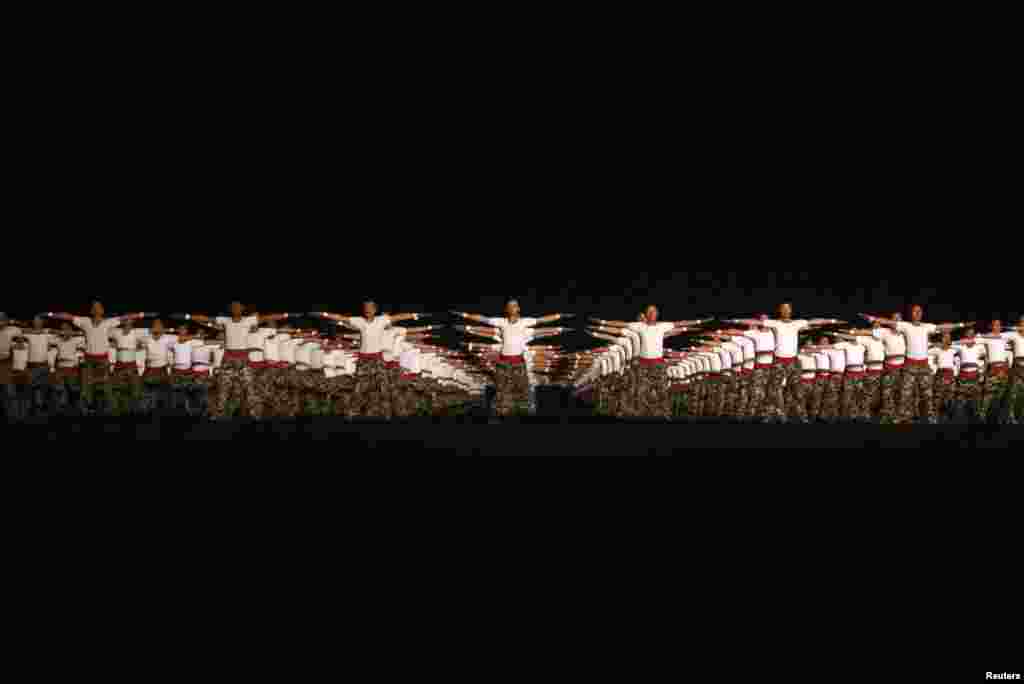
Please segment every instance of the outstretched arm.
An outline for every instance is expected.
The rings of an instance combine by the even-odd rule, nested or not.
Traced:
[[[946,323],[937,325],[936,334],[940,334],[943,332],[951,332],[955,330],[973,326],[977,322],[963,322],[959,323]]]
[[[860,314],[860,316],[873,323],[877,321],[878,322],[885,326],[895,328],[899,321],[895,321],[897,320],[873,316],[868,314],[864,314]]]
[[[541,329],[534,330],[529,337],[531,340],[554,336],[562,334],[571,330],[570,328],[558,327],[559,328]]]
[[[676,327],[665,333],[665,337],[670,337],[686,333],[699,332],[697,328],[682,326]]]
[[[714,320],[713,318],[706,318],[704,319],[699,319],[684,321],[676,321],[672,324],[677,328],[685,328],[699,326]]]
[[[833,319],[817,318],[815,319],[810,319],[808,322],[809,327],[816,327],[834,325],[840,325],[845,324],[848,322],[837,319]]]
[[[464,312],[451,311],[451,313],[455,315],[466,319],[487,325],[490,325],[489,318],[479,315],[475,314],[471,314]]]
[[[607,320],[591,317],[590,320],[599,324],[599,326],[617,328],[623,328],[627,327],[632,324],[631,322]]]
[[[559,321],[565,318],[569,318],[574,316],[574,314],[557,313],[546,316],[537,319],[537,324],[542,324]]]

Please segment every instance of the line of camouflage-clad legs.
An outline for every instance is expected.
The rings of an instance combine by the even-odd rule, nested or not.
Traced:
[[[387,367],[381,360],[360,360],[355,374],[327,378],[322,372],[275,368],[255,368],[246,363],[225,362],[214,376],[198,376],[190,372],[178,373],[165,369],[140,376],[134,363],[121,368],[84,361],[79,369],[51,371],[48,367],[32,367],[24,371],[11,371],[10,361],[0,362],[4,418],[16,421],[35,416],[109,415],[118,416],[163,413],[218,418],[236,415],[251,417],[294,417],[302,415],[387,418],[461,413],[475,401],[469,393],[422,376],[404,376],[398,368]]]
[[[594,383],[592,396],[598,413],[618,417],[688,418],[709,417],[751,421],[808,423],[846,421],[907,424],[919,419],[931,422],[986,422],[1016,424],[1024,415],[1024,360],[1018,360],[1011,369],[997,368],[985,377],[965,378],[933,373],[927,368],[888,369],[879,374],[816,376],[813,380],[803,379],[801,367],[779,365],[736,373],[730,371],[694,378],[690,383],[671,385],[664,365],[632,365],[625,373],[603,376]]]

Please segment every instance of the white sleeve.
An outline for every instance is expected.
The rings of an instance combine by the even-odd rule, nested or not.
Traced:
[[[536,326],[538,322],[538,318],[522,318],[521,320],[524,326],[529,327]]]
[[[495,327],[502,328],[504,327],[505,319],[503,318],[484,318],[484,322],[488,325]]]
[[[218,316],[213,319],[214,323],[219,326],[224,326],[232,320],[228,317]]]

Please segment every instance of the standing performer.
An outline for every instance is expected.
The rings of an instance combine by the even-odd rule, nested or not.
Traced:
[[[499,329],[502,341],[502,350],[495,369],[495,385],[496,389],[495,408],[497,415],[502,416],[510,415],[518,409],[526,409],[529,404],[530,384],[524,354],[526,345],[533,327],[540,324],[557,321],[570,316],[566,314],[554,314],[538,318],[522,318],[518,301],[512,299],[505,304],[505,317],[497,318],[490,318],[479,315],[452,311],[454,315]]]
[[[1009,397],[1010,410],[1009,423],[1018,424],[1024,417],[1024,374],[1024,316],[1020,316],[1016,330],[1008,339],[1013,353],[1013,368],[1010,382]]]
[[[985,352],[985,346],[976,344],[974,328],[970,327],[965,332],[964,338],[952,346],[957,350],[957,354],[960,361],[954,403],[954,415],[958,420],[966,413],[978,416],[982,397],[982,387],[979,377],[979,365],[981,357]]]
[[[945,331],[942,336],[941,346],[930,349],[929,354],[935,358],[937,369],[934,380],[933,392],[934,415],[946,418],[951,416],[951,411],[955,390],[955,363],[956,351],[952,345],[951,332]]]
[[[885,361],[885,346],[882,341],[884,330],[876,323],[872,329],[851,329],[836,333],[836,337],[849,342],[857,344],[864,349],[865,372],[863,379],[863,393],[866,404],[866,415],[869,420],[879,414],[881,405],[881,378],[884,371]]]
[[[795,386],[801,375],[801,370],[796,358],[799,344],[798,336],[801,331],[843,323],[837,319],[824,319],[796,320],[792,319],[792,305],[787,302],[779,305],[779,318],[758,321],[753,319],[733,320],[727,322],[751,325],[759,323],[775,333],[776,344],[774,362],[767,389],[770,409],[775,418],[784,421],[786,413],[785,388]]]
[[[61,333],[56,342],[58,352],[53,387],[53,406],[55,411],[63,414],[69,412],[73,406],[78,408],[80,399],[79,394],[80,389],[79,378],[79,358],[85,347],[85,340],[74,336],[71,324],[65,321],[61,325]]]
[[[27,345],[28,351],[27,367],[28,381],[24,387],[26,394],[23,404],[35,415],[42,415],[45,411],[50,400],[49,359],[49,351],[51,347],[56,347],[57,337],[43,327],[44,322],[42,316],[36,316],[32,322],[32,329],[12,339],[22,342]]]
[[[990,333],[979,336],[976,341],[986,348],[986,371],[979,417],[983,420],[992,418],[997,420],[1004,418],[1001,414],[1005,413],[1005,406],[1009,377],[1008,342],[1013,333],[1003,333],[1001,320],[992,320]]]
[[[392,414],[391,383],[385,368],[383,358],[384,332],[391,324],[407,320],[418,320],[423,314],[414,313],[377,316],[378,308],[375,302],[368,300],[363,303],[363,317],[348,316],[319,312],[319,315],[344,324],[357,330],[361,334],[356,373],[357,386],[355,392],[353,410],[360,411],[367,415],[390,418]]]
[[[897,420],[902,423],[910,423],[915,415],[926,416],[929,422],[937,422],[937,417],[934,413],[931,372],[928,365],[929,336],[938,331],[950,331],[970,325],[965,323],[934,325],[922,322],[923,308],[919,305],[914,305],[911,310],[912,321],[908,323],[895,319],[886,319],[870,316],[865,316],[869,321],[878,322],[893,329],[904,337],[906,344],[906,364],[903,371]]]
[[[632,323],[594,319],[599,325],[616,328],[627,328],[639,333],[641,345],[636,395],[636,405],[639,413],[648,416],[670,419],[672,412],[671,397],[668,391],[669,382],[664,357],[664,340],[666,336],[694,331],[692,326],[700,325],[711,319],[673,322],[658,322],[658,308],[652,304],[645,308],[645,321]]]
[[[229,317],[223,316],[212,318],[202,315],[184,315],[185,320],[194,320],[200,323],[213,325],[224,332],[225,348],[218,375],[210,413],[212,418],[219,419],[227,417],[227,402],[237,396],[242,414],[254,415],[260,417],[263,413],[263,397],[261,392],[256,389],[253,372],[248,363],[250,354],[249,335],[263,321],[288,319],[289,314],[244,316],[242,304],[236,301],[231,303]]]
[[[145,412],[156,410],[163,411],[169,409],[172,403],[169,369],[169,365],[175,362],[175,349],[180,339],[175,335],[166,333],[161,319],[155,319],[152,325],[150,334],[139,340],[139,347],[145,363],[143,378],[144,389],[140,409]]]
[[[99,385],[106,395],[108,401],[110,397],[109,379],[110,367],[109,356],[111,351],[110,340],[111,333],[125,320],[131,321],[143,318],[147,315],[142,312],[121,317],[105,318],[105,310],[101,302],[94,301],[91,308],[91,318],[73,316],[67,313],[47,313],[49,317],[67,321],[84,332],[86,340],[85,357],[81,365],[82,398],[88,405],[94,403],[96,386]]]
[[[871,413],[869,404],[869,400],[864,382],[865,374],[865,347],[855,342],[842,340],[834,345],[835,349],[842,350],[845,354],[845,373],[843,377],[842,400],[840,415],[844,418],[859,422],[866,422],[870,420]]]
[[[0,389],[3,393],[3,400],[0,404],[6,415],[9,407],[13,405],[15,390],[12,384],[11,372],[12,368],[12,348],[13,338],[21,334],[21,328],[12,325],[6,313],[0,312]]]

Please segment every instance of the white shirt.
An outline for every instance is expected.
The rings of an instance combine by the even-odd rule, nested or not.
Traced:
[[[986,347],[976,342],[973,346],[969,347],[964,344],[954,344],[953,346],[957,351],[960,361],[960,365],[971,363],[980,365],[980,357]]]
[[[731,341],[740,346],[742,350],[744,362],[745,366],[749,362],[750,367],[753,367],[753,363],[756,355],[756,346],[753,340],[747,336],[734,336]]]
[[[885,345],[880,341],[868,336],[856,336],[856,342],[865,349],[866,362],[869,367],[876,368],[884,362],[885,356]]]
[[[744,336],[752,340],[755,344],[756,353],[774,353],[775,347],[775,336],[771,331],[765,330],[751,330],[744,333]]]
[[[640,357],[648,359],[654,359],[663,357],[664,341],[665,335],[675,327],[672,322],[661,322],[653,324],[642,322],[629,323],[628,328],[639,334],[641,345]]]
[[[264,346],[264,353],[265,361],[276,363],[281,360],[280,351],[280,344],[290,339],[290,335],[286,334],[277,334],[265,339]]]
[[[312,351],[320,344],[317,342],[303,342],[297,346],[295,352],[295,361],[296,365],[299,370],[308,370],[312,365]]]
[[[419,350],[414,347],[410,347],[401,353],[399,359],[400,366],[408,373],[419,373],[421,369],[420,362],[420,355]]]
[[[39,333],[32,331],[26,331],[22,334],[28,339],[28,363],[48,363],[48,357],[49,345],[56,342],[56,337],[48,333]]]
[[[728,350],[723,347],[718,347],[715,352],[719,357],[721,365],[723,371],[731,370],[732,364],[732,357]]]
[[[896,331],[904,336],[906,343],[906,355],[910,360],[921,361],[928,359],[929,335],[935,332],[937,328],[935,324],[921,323],[916,325],[910,322],[898,322],[896,326]]]
[[[385,330],[382,339],[382,357],[385,362],[392,362],[397,361],[401,352],[403,338],[407,332],[405,328],[398,326],[393,326]]]
[[[950,349],[934,348],[930,349],[930,354],[935,358],[937,367],[940,369],[944,369],[953,370],[955,367],[955,362],[957,350],[951,347]]]
[[[835,345],[836,348],[844,351],[845,355],[845,364],[847,367],[856,366],[865,366],[865,355],[866,349],[859,344],[848,342],[840,342]]]
[[[1003,333],[997,337],[989,335],[980,335],[976,337],[976,342],[986,347],[987,363],[1002,363],[1007,362],[1008,358],[1007,353],[1007,333]]]
[[[191,343],[177,343],[173,345],[174,365],[177,370],[187,370],[191,368],[192,362],[193,352],[195,345]]]
[[[84,347],[84,340],[77,338],[71,338],[66,340],[61,337],[56,342],[58,349],[57,365],[64,368],[77,367],[79,360],[79,353]]]
[[[146,365],[150,368],[163,368],[167,366],[169,361],[169,357],[173,359],[175,347],[182,346],[177,344],[178,339],[176,336],[165,334],[158,338],[148,337],[142,341],[144,349]]]
[[[136,352],[139,338],[133,330],[126,331],[121,329],[111,331],[111,336],[115,339],[117,347],[117,361],[123,363],[132,363],[136,361]]]
[[[831,358],[826,352],[814,352],[813,356],[815,360],[817,368],[819,372],[827,371],[831,371]]]
[[[29,352],[27,348],[22,349],[12,348],[11,354],[12,356],[12,369],[18,371],[23,371],[27,369],[27,367]]]
[[[385,331],[391,324],[391,316],[381,315],[369,321],[362,317],[355,317],[348,319],[350,326],[360,332],[360,354],[376,354],[382,351],[385,339],[384,337]]]
[[[825,350],[828,355],[831,369],[831,372],[840,373],[845,371],[846,361],[845,349],[837,349],[836,348]]]
[[[21,330],[20,328],[9,325],[1,330],[0,331],[0,359],[5,359],[10,358],[10,356],[12,345],[12,338],[21,334]]]
[[[722,369],[722,358],[716,353],[705,353],[704,356],[709,365],[709,371],[715,373],[720,373]]]
[[[296,362],[296,353],[298,345],[304,341],[300,339],[291,339],[289,336],[289,339],[279,342],[278,347],[280,361],[283,362],[294,365]]]
[[[810,380],[814,379],[816,374],[816,361],[813,355],[801,353],[798,358],[802,371],[801,378]]]
[[[898,357],[904,357],[906,354],[906,342],[904,336],[886,329],[883,333],[882,342],[887,356]]]
[[[744,354],[741,346],[733,342],[729,341],[722,344],[723,348],[729,352],[732,358],[732,367],[741,367],[744,361]]]
[[[268,338],[277,332],[274,329],[262,328],[254,332],[250,332],[247,338],[248,347],[251,349],[257,349],[260,351],[249,351],[249,362],[258,363],[265,361],[266,357],[265,349]]]
[[[73,317],[72,322],[75,326],[83,330],[86,338],[86,353],[93,355],[109,354],[110,348],[109,339],[111,331],[120,325],[121,318],[110,318],[101,320],[99,324],[94,324],[92,318],[80,317]]]
[[[637,332],[628,328],[622,328],[622,336],[626,337],[629,341],[629,346],[630,358],[634,358],[640,353],[642,344],[640,336]]]
[[[764,325],[774,331],[776,336],[776,342],[775,353],[779,356],[787,358],[796,356],[798,347],[798,333],[809,326],[809,322],[805,320],[792,320],[788,321],[776,320],[765,320]]]
[[[217,325],[223,327],[225,331],[225,346],[228,351],[246,351],[248,348],[249,335],[252,329],[258,326],[258,316],[243,316],[237,323],[230,317],[217,317],[213,320]]]
[[[520,356],[526,351],[526,343],[532,338],[533,332],[531,328],[538,324],[538,318],[520,318],[514,323],[503,317],[501,318],[485,318],[486,323],[499,329],[502,343],[501,354],[505,356]]]

